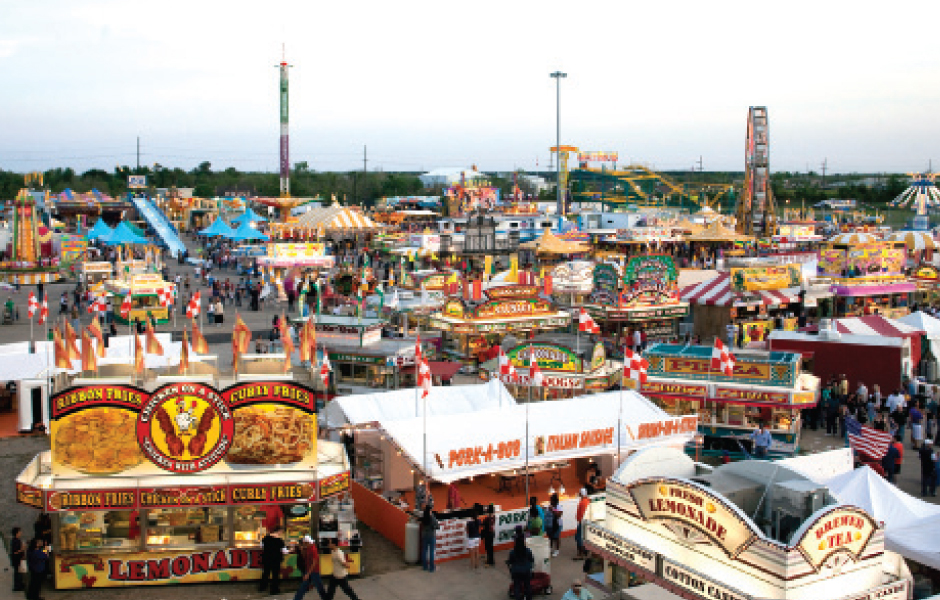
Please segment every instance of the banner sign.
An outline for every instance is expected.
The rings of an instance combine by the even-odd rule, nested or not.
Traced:
[[[160,474],[166,472],[189,474],[213,470],[242,470],[249,465],[293,465],[307,467],[316,466],[316,408],[313,389],[290,382],[262,382],[236,385],[219,391],[202,383],[170,383],[152,392],[126,385],[91,385],[67,389],[53,396],[51,426],[53,473],[61,476],[126,474],[131,475]]]
[[[578,153],[578,163],[597,162],[618,162],[618,152],[602,151],[582,151]]]
[[[762,533],[743,519],[733,507],[727,504],[725,500],[696,483],[670,478],[650,478],[638,481],[627,486],[643,520],[672,522],[695,529],[702,534],[731,558],[735,558]]]
[[[517,370],[528,369],[530,362],[530,356],[534,358],[540,370],[545,371],[560,371],[574,373],[580,373],[582,369],[582,361],[572,350],[564,346],[553,344],[541,343],[537,344],[525,344],[514,347],[506,353],[509,360]]]
[[[501,286],[488,289],[484,292],[490,300],[512,299],[525,298],[533,298],[537,297],[540,290],[537,286],[525,285],[511,285],[507,286]]]
[[[128,175],[128,183],[127,187],[131,189],[142,189],[147,187],[147,179],[146,175]]]
[[[599,264],[594,267],[593,274],[594,292],[592,295],[592,301],[601,304],[614,304],[619,292],[618,288],[620,276],[617,270],[613,265],[607,264]]]
[[[507,300],[496,300],[484,303],[478,306],[475,310],[474,318],[479,319],[508,318],[512,318],[535,315],[548,314],[555,312],[550,304],[544,301],[532,298],[527,299]]]
[[[674,303],[679,301],[677,281],[678,273],[672,257],[667,255],[641,255],[630,257],[624,269],[623,276],[623,290],[619,304],[626,307],[651,306]]]
[[[879,277],[896,276],[902,274],[906,262],[905,249],[889,242],[874,242],[853,245],[846,248],[832,248],[820,250],[818,269],[820,275],[840,278]]]
[[[774,290],[800,286],[802,281],[802,274],[801,267],[797,263],[775,266],[765,266],[730,268],[730,278],[732,290],[739,293],[747,291]]]
[[[641,385],[641,392],[645,394],[661,396],[677,396],[682,397],[693,396],[705,398],[706,392],[706,385],[683,384],[649,380]]]
[[[663,561],[662,576],[665,580],[697,596],[725,600],[750,600],[751,597],[725,585],[716,582],[710,578],[699,574],[683,566],[664,557]]]
[[[337,494],[347,491],[350,486],[350,474],[348,471],[321,479],[319,483],[319,498],[324,499]]]
[[[797,546],[809,563],[817,570],[836,552],[847,552],[858,562],[878,524],[864,510],[851,506],[834,506],[824,509],[824,513],[807,526]]]
[[[656,573],[656,554],[640,548],[629,542],[615,532],[606,529],[591,521],[587,521],[584,526],[585,542],[590,543],[601,549],[603,553],[608,554],[607,558],[612,559],[620,565],[627,568],[631,565],[636,565],[652,573]]]
[[[716,386],[714,392],[714,397],[719,399],[780,404],[787,404],[790,399],[790,394],[786,392],[776,392],[751,388],[736,388],[720,386]]]

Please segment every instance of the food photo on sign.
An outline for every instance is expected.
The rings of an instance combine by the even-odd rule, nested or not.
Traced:
[[[350,489],[349,464],[340,443],[317,439],[315,396],[311,388],[291,382],[254,382],[219,390],[198,382],[165,384],[152,392],[131,386],[106,384],[72,387],[52,396],[51,452],[37,455],[17,479],[17,499],[25,505],[44,508],[51,515],[57,537],[52,569],[57,589],[259,579],[262,538],[277,527],[287,545],[294,545],[305,536],[311,536],[325,553],[332,538],[360,564],[361,543],[351,501],[346,498]],[[284,576],[300,576],[292,554],[281,564]]]

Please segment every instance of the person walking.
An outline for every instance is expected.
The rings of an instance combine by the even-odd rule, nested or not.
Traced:
[[[933,440],[926,440],[921,446],[919,451],[919,455],[921,470],[921,497],[936,496],[936,489],[937,485],[936,474],[936,470],[937,456],[932,446]]]
[[[223,324],[224,320],[224,309],[222,301],[220,297],[216,304],[215,309],[215,319],[217,328],[221,328]]]
[[[21,565],[25,565],[26,555],[26,548],[21,536],[22,532],[20,527],[14,527],[12,530],[12,535],[10,547],[10,555],[11,565],[13,569],[13,592],[25,591],[23,572],[21,572]]]
[[[562,530],[562,517],[563,513],[559,506],[559,497],[557,493],[551,495],[548,508],[545,512],[545,519],[544,526],[549,539],[549,543],[550,549],[553,549],[552,556],[557,557],[560,552],[560,534]]]
[[[30,543],[26,558],[28,566],[29,577],[29,581],[26,593],[27,600],[42,600],[40,594],[42,582],[48,569],[48,557],[44,548],[44,540],[40,538],[34,538]]]
[[[347,597],[353,600],[358,600],[358,597],[348,582],[348,570],[353,564],[352,558],[347,556],[338,546],[336,538],[330,538],[329,543],[332,565],[332,574],[330,578],[325,596],[325,600],[333,600],[337,587],[343,590]]]
[[[262,573],[259,587],[259,591],[263,592],[267,590],[270,578],[270,594],[275,595],[280,594],[280,574],[281,564],[286,547],[280,533],[280,526],[275,525],[262,539]]]
[[[314,585],[321,599],[326,598],[326,593],[323,586],[320,574],[320,559],[317,547],[310,536],[304,536],[301,542],[300,549],[300,556],[303,562],[304,569],[302,570],[303,574],[300,585],[294,597],[294,600],[302,600],[307,591]]]
[[[480,546],[482,530],[482,525],[480,519],[479,505],[475,505],[473,511],[473,516],[467,523],[467,544],[470,562],[470,568],[475,570],[480,568]]]
[[[431,572],[435,572],[435,567],[434,558],[436,546],[436,535],[437,531],[440,527],[438,520],[432,509],[431,505],[429,504],[424,507],[424,511],[421,520],[421,544],[420,561],[424,570]]]
[[[485,563],[487,567],[491,567],[495,565],[494,555],[495,531],[496,522],[495,515],[495,508],[493,504],[489,504],[486,510],[486,514],[483,520],[482,527],[482,538],[486,554],[486,559]]]
[[[829,390],[825,408],[826,432],[826,436],[836,436],[838,432],[837,424],[838,422],[839,400],[838,400],[835,388]]]
[[[888,447],[881,461],[882,468],[885,473],[886,478],[889,483],[895,483],[895,475],[896,465],[899,455],[896,446],[892,442]]]
[[[895,475],[899,475],[901,471],[901,467],[903,463],[904,448],[903,443],[903,437],[898,433],[895,437],[895,441],[891,444],[897,451],[897,457],[895,460]]]
[[[924,418],[918,402],[913,402],[909,412],[909,416],[911,423],[911,441],[913,449],[918,449],[922,444],[924,439],[923,422]]]
[[[534,567],[534,557],[532,551],[525,545],[525,535],[516,535],[514,545],[506,562],[509,568],[512,579],[514,595],[515,600],[532,600],[532,595],[531,580]]]

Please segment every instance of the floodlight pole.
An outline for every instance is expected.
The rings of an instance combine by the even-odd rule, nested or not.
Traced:
[[[561,181],[561,166],[560,155],[561,151],[560,138],[560,80],[567,77],[566,73],[557,70],[549,75],[556,80],[556,176],[557,202],[556,211],[559,216],[563,216],[565,212],[564,209],[564,199]]]

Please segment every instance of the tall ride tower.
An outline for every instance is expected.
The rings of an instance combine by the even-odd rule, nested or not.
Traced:
[[[280,71],[280,197],[290,197],[290,191],[289,174],[290,170],[289,155],[289,110],[288,106],[289,98],[288,92],[289,86],[289,79],[288,70],[291,66],[286,61],[286,53],[282,46],[282,60],[278,66]]]
[[[747,235],[761,234],[766,235],[774,235],[776,215],[769,176],[769,149],[767,107],[749,107],[747,128],[745,178],[744,192],[738,202],[736,212],[738,231]]]

